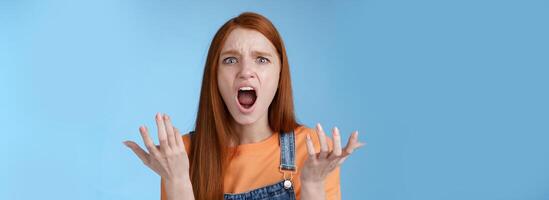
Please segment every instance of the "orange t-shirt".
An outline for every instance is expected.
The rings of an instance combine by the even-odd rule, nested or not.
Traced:
[[[244,144],[238,146],[238,152],[227,167],[224,179],[224,193],[242,193],[276,183],[283,180],[283,174],[279,171],[280,159],[280,150],[278,133],[274,133],[268,138],[257,143]],[[300,175],[300,171],[304,163],[308,156],[306,144],[306,134],[310,134],[316,150],[318,152],[320,148],[320,144],[315,130],[304,126],[299,126],[294,130],[295,136],[296,159],[297,173],[293,175],[293,183],[297,199],[300,199],[301,190]],[[328,175],[325,181],[325,189],[327,200],[341,200],[340,181],[340,169],[338,167]],[[190,137],[187,133],[182,137],[188,153],[190,149]],[[165,200],[166,196],[163,181],[161,178],[161,200]],[[330,138],[327,138],[330,148],[332,147]],[[327,137],[331,135],[327,131]]]

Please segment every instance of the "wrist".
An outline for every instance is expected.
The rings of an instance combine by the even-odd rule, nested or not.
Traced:
[[[324,181],[302,181],[301,185],[302,199],[314,199],[316,200],[321,199],[325,199]]]
[[[165,183],[170,185],[187,186],[192,186],[191,183],[191,182],[189,177],[181,177],[183,178],[179,178],[167,179],[169,178],[164,179]]]
[[[319,181],[321,182],[315,181],[302,181],[302,183],[301,184],[303,188],[307,189],[316,190],[320,189],[324,189],[324,181]]]
[[[323,186],[325,182],[324,179],[316,178],[306,178],[303,176],[301,176],[300,179],[302,185],[306,185],[312,187],[316,187]]]
[[[165,189],[167,194],[167,198],[168,200],[177,199],[194,199],[193,190],[192,185],[190,179],[166,179],[164,183],[165,185]]]

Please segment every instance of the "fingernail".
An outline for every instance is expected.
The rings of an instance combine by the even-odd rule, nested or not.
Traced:
[[[307,134],[306,137],[308,140],[311,140],[311,138],[309,134]]]
[[[123,141],[122,143],[126,146],[129,147],[127,141]]]
[[[156,115],[156,117],[159,121],[161,118],[161,114],[159,111]]]
[[[165,114],[163,115],[165,120],[168,120],[169,119],[167,114]]]

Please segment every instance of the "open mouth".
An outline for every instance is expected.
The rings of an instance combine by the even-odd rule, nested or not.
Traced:
[[[245,86],[247,87],[243,87],[239,88],[238,93],[238,101],[241,106],[246,109],[247,109],[251,108],[254,104],[257,98],[256,91],[251,87]]]

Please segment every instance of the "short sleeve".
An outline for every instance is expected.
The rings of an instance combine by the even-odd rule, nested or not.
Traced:
[[[326,180],[325,184],[325,188],[327,200],[339,200],[341,199],[340,180],[340,166],[335,169],[329,174]]]
[[[160,183],[161,187],[160,189],[161,191],[161,195],[160,199],[162,200],[166,200],[167,196],[166,198],[166,194],[165,189],[164,182],[163,178],[161,178],[161,185]]]

